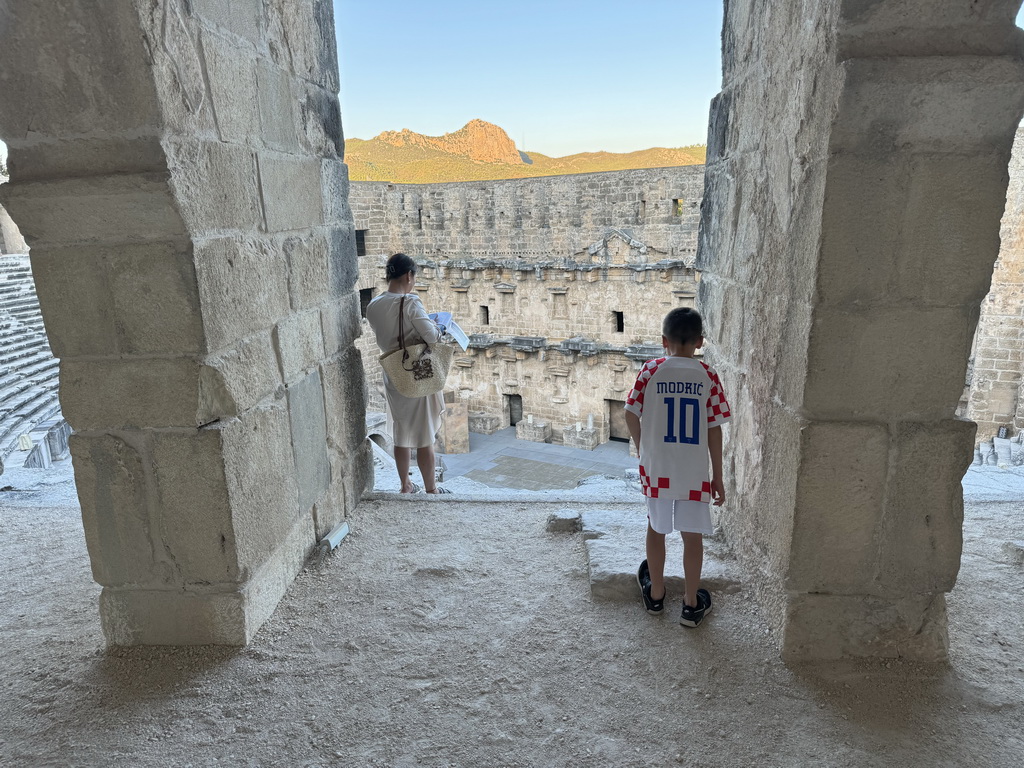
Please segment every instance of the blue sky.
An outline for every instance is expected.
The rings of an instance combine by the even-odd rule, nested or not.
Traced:
[[[585,151],[629,151],[655,146],[679,146],[706,142],[708,104],[720,87],[721,0],[646,0],[642,3],[566,0],[524,0],[508,4],[460,0],[435,0],[429,3],[370,0],[334,0],[341,75],[340,95],[345,136],[366,139],[383,131],[407,128],[434,136],[456,130],[474,117],[505,127],[519,148],[555,156]]]

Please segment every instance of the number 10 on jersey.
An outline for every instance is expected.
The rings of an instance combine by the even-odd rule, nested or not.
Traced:
[[[664,401],[667,412],[667,429],[663,442],[670,443],[699,444],[700,432],[700,404],[698,400],[691,398],[685,398],[665,397]]]

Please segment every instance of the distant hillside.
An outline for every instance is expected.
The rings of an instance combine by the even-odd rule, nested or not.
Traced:
[[[460,130],[440,137],[425,136],[408,130],[385,132],[370,140],[347,139],[345,159],[349,166],[351,179],[357,181],[388,181],[398,183],[425,183],[505,179],[700,164],[705,162],[705,147],[701,145],[678,148],[654,148],[627,153],[593,152],[554,158],[538,153],[520,152],[504,130],[483,120],[473,120]]]

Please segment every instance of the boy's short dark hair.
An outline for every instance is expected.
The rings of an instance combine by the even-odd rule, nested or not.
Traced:
[[[686,307],[679,307],[670,311],[664,318],[662,332],[667,339],[681,345],[696,343],[703,335],[703,327],[701,315],[694,309]]]

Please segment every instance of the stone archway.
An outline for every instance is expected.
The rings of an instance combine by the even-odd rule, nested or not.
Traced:
[[[1013,23],[1019,0],[943,4],[924,13],[917,2],[761,3],[741,0],[727,4],[723,43],[724,84],[712,107],[698,266],[703,270],[700,298],[709,320],[714,356],[737,405],[731,439],[732,504],[723,517],[731,539],[752,571],[788,658],[825,658],[843,655],[943,658],[947,643],[944,594],[953,586],[959,566],[963,504],[960,480],[972,456],[974,424],[954,418],[978,313],[996,258],[1011,142],[1024,106],[1021,33]]]
[[[0,193],[29,242],[37,287],[52,349],[60,361],[63,413],[73,427],[72,452],[93,574],[102,586],[101,616],[108,641],[115,644],[244,644],[269,615],[318,537],[343,519],[366,485],[371,466],[365,442],[361,362],[352,342],[358,327],[357,273],[337,98],[337,66],[330,2],[106,2],[76,0],[55,5],[23,3],[0,7],[0,68],[6,74],[0,133],[9,144],[12,180]]]

